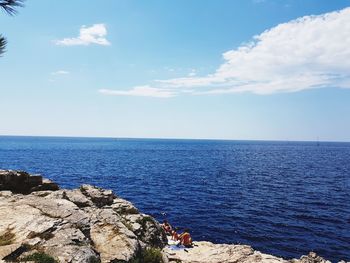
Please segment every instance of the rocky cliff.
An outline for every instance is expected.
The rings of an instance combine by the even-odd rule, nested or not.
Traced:
[[[324,263],[329,262],[312,253],[297,260],[286,260],[255,251],[250,246],[236,245],[214,244],[207,242],[195,242],[195,247],[188,249],[174,249],[167,245],[167,237],[157,221],[148,215],[140,213],[131,203],[118,197],[111,191],[84,184],[78,189],[71,190],[59,189],[57,185],[38,176],[32,176],[25,172],[0,170],[0,262],[107,262],[153,263],[162,262],[204,263],[235,262],[263,262]]]
[[[167,241],[166,237],[159,224],[151,217],[141,213],[131,203],[116,196],[110,191],[83,184],[80,189],[70,190],[58,190],[58,186],[50,188],[35,176],[33,180],[27,173],[15,171],[0,171],[0,183],[3,191],[0,191],[0,260],[9,261],[19,261],[33,253],[49,255],[60,262],[129,262],[141,257],[143,251],[148,248],[163,248]]]

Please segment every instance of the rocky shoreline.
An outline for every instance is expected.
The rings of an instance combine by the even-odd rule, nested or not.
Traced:
[[[111,190],[107,190],[88,185],[83,185],[78,189],[71,190],[59,189],[58,185],[38,175],[31,175],[25,172],[19,171],[0,170],[0,262],[84,262],[155,263],[159,262],[170,263],[247,263],[251,262],[274,263],[326,263],[330,262],[312,253],[299,259],[287,260],[253,250],[250,246],[240,245],[216,244],[208,242],[195,242],[195,247],[188,249],[174,249],[167,245],[167,238],[159,223],[150,216],[139,212],[133,204],[115,195]]]

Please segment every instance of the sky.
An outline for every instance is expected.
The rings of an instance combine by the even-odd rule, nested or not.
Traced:
[[[350,141],[350,0],[175,0],[88,0],[27,0],[14,18],[0,12],[0,33],[8,39],[7,51],[0,59],[0,135],[67,136],[147,138],[185,138],[194,139]]]

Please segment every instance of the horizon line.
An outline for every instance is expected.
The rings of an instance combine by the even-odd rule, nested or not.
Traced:
[[[187,140],[210,141],[242,141],[265,142],[303,142],[326,143],[350,143],[350,140],[317,140],[319,139],[313,140],[302,140],[284,139],[286,140],[278,139],[236,139],[214,138],[190,138],[168,137],[127,137],[119,136],[121,137],[109,136],[87,136],[65,135],[16,135],[0,134],[0,137],[32,137],[55,138],[67,138],[98,139],[106,139],[129,140]]]

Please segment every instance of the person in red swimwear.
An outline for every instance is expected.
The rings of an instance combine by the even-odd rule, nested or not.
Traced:
[[[172,240],[177,241],[179,240],[179,236],[177,232],[175,231],[178,231],[178,228],[176,228],[172,230],[171,237],[172,235]]]
[[[188,248],[191,248],[193,246],[192,239],[192,238],[189,232],[191,231],[189,229],[185,229],[183,233],[179,235],[180,244]]]

